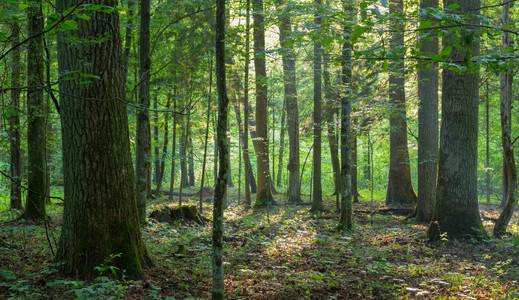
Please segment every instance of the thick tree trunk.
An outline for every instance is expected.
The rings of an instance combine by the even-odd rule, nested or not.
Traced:
[[[227,136],[228,116],[227,112],[229,103],[226,90],[225,61],[225,0],[217,0],[216,24],[216,40],[215,44],[216,54],[216,65],[218,100],[218,116],[217,139],[217,146],[219,150],[219,163],[218,178],[215,189],[213,215],[212,246],[212,300],[224,300],[224,281],[222,264],[223,262],[223,239],[224,229],[223,225],[224,213],[224,198],[226,193],[227,185],[229,161],[229,140]]]
[[[438,76],[437,63],[431,62],[418,70],[418,97],[419,101],[418,116],[418,195],[415,216],[417,220],[427,222],[431,220],[436,189],[436,178],[438,154]],[[421,52],[430,55],[437,55],[439,47],[438,44],[438,38],[434,37],[435,33],[433,31],[432,37],[421,41],[422,45]],[[425,9],[438,6],[438,0],[422,0],[420,4],[421,9]]]
[[[21,210],[22,208],[21,195],[21,151],[20,119],[19,115],[20,111],[20,90],[21,56],[21,47],[18,47],[13,50],[11,57],[11,85],[10,100],[8,114],[8,132],[10,144],[10,174],[11,178],[10,183],[10,208]],[[20,33],[20,27],[15,23],[12,28],[12,46],[18,45]]]
[[[321,113],[322,91],[322,68],[321,45],[320,41],[318,39],[314,44],[314,76],[313,80],[314,88],[313,103],[314,107],[313,112],[313,142],[314,146],[313,155],[313,188],[314,192],[313,194],[311,211],[322,211],[323,209],[321,173],[321,136],[322,138],[321,126],[322,118]],[[314,0],[316,7],[316,11],[314,17],[314,21],[316,28],[316,33],[318,37],[321,32],[321,27],[322,19],[320,15],[321,4],[321,0]]]
[[[45,204],[45,174],[46,170],[45,163],[45,129],[43,85],[44,81],[43,50],[43,37],[40,35],[29,41],[27,53],[27,77],[28,89],[27,93],[28,125],[27,133],[28,161],[28,189],[25,209],[23,217],[29,219],[43,219],[46,217]],[[44,26],[42,9],[41,5],[35,5],[28,8],[28,32],[29,36],[34,36],[40,34],[43,30]]]
[[[140,28],[139,51],[140,68],[139,69],[139,108],[137,112],[136,141],[136,161],[135,165],[136,175],[135,174],[136,183],[137,201],[140,221],[141,225],[145,225],[146,215],[146,203],[150,185],[151,165],[150,161],[151,151],[151,140],[149,115],[150,101],[150,80],[151,72],[150,47],[150,0],[140,0]]]
[[[440,238],[441,234],[446,233],[449,239],[484,238],[487,234],[481,222],[478,206],[477,183],[478,107],[479,97],[479,72],[471,62],[472,57],[468,53],[476,57],[479,53],[479,41],[472,31],[461,30],[461,40],[467,43],[460,49],[454,46],[447,60],[457,62],[464,62],[465,66],[471,68],[470,72],[459,72],[447,69],[443,69],[442,88],[442,120],[441,125],[437,188],[432,220],[427,233],[429,240],[435,240]],[[457,3],[461,12],[478,15],[480,4],[480,0],[448,0],[444,2],[444,7]],[[445,36],[444,47],[451,47],[455,37],[452,33]],[[478,25],[478,19],[472,19],[471,23]]]
[[[351,143],[350,139],[351,127],[351,111],[352,95],[351,88],[352,66],[351,56],[353,46],[347,38],[342,46],[341,65],[342,65],[341,76],[342,86],[341,109],[341,182],[340,186],[341,190],[341,213],[338,228],[341,230],[351,230],[353,226],[352,190],[351,185]],[[347,0],[343,5],[344,12],[348,15],[353,17],[353,3]],[[351,26],[344,26],[344,33],[349,36],[351,33]]]
[[[78,30],[74,30],[58,33],[58,51],[59,73],[67,77],[74,77],[74,80],[59,80],[60,88],[63,153],[64,189],[64,202],[63,223],[56,262],[62,263],[61,268],[65,274],[82,278],[92,278],[99,275],[94,268],[111,259],[110,264],[120,268],[130,278],[142,278],[143,268],[153,265],[141,237],[130,148],[128,122],[126,107],[119,99],[124,99],[125,92],[121,42],[119,30],[119,15],[117,11],[110,13],[96,12],[90,15],[90,20],[78,20]],[[57,9],[64,12],[70,7],[78,4],[78,0],[57,0]],[[83,80],[77,70],[82,73],[97,76],[93,83],[79,84]],[[100,4],[114,7],[118,4],[116,0],[89,1],[85,4]],[[74,40],[96,40],[100,36],[108,37],[98,42],[75,44]]]
[[[389,77],[389,100],[391,104],[390,119],[390,164],[386,197],[386,205],[391,206],[409,206],[415,204],[417,198],[412,186],[407,139],[406,104],[404,74],[404,53],[397,53],[401,58],[397,61],[391,62]],[[393,32],[390,42],[390,48],[395,49],[404,46],[404,23],[394,25],[400,29]],[[394,15],[403,14],[403,0],[390,0],[389,11],[390,15]]]
[[[511,136],[512,122],[512,102],[513,70],[507,70],[501,73],[500,80],[501,89],[500,100],[501,127],[502,139],[503,163],[507,181],[507,200],[503,210],[496,223],[494,229],[494,235],[499,236],[503,235],[506,231],[508,225],[513,214],[517,199],[517,172],[515,163],[514,150]],[[503,4],[502,12],[502,23],[505,28],[510,25],[510,12],[513,2]],[[509,32],[503,32],[502,41],[502,48],[503,53],[508,54],[511,49],[512,44]]]
[[[267,107],[267,86],[266,59],[263,53],[265,50],[265,34],[263,8],[263,0],[253,0],[254,43],[254,61],[256,77],[256,114],[257,122],[256,126],[257,140],[257,192],[255,206],[271,205],[275,203],[272,193],[271,177],[269,167],[269,156],[267,120],[267,116],[268,112]]]

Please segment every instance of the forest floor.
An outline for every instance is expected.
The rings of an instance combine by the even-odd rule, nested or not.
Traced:
[[[225,213],[225,236],[224,265],[226,298],[231,299],[505,299],[519,298],[519,246],[513,246],[519,231],[517,215],[512,219],[511,234],[501,239],[494,238],[482,243],[444,240],[433,244],[425,243],[426,225],[405,220],[405,216],[377,213],[381,206],[376,204],[371,215],[369,201],[355,204],[355,231],[345,233],[336,231],[339,215],[334,209],[335,197],[325,197],[326,212],[316,214],[309,213],[309,206],[288,206],[283,204],[260,209],[246,209],[236,205],[236,195],[229,196],[230,207]],[[47,226],[15,220],[15,213],[4,210],[0,211],[0,299],[17,298],[52,299],[165,299],[210,299],[211,273],[211,224],[199,225],[193,222],[177,222],[172,225],[151,221],[143,231],[148,250],[155,261],[155,266],[146,271],[146,279],[142,281],[119,280],[99,275],[93,283],[61,278],[52,262],[60,230],[62,206],[55,204],[49,208],[51,219]],[[481,206],[487,231],[491,232],[493,224],[489,218],[498,218],[499,208],[490,206]],[[167,202],[166,198],[153,200],[149,205],[149,212]],[[212,207],[206,204],[202,215],[211,220]],[[185,202],[195,204],[199,197],[186,197]],[[285,203],[284,195],[275,195],[277,203]],[[108,261],[101,269],[111,270]]]

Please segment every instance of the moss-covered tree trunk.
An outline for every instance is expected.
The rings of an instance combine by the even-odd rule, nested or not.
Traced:
[[[28,9],[28,32],[29,36],[37,36],[29,41],[27,51],[27,82],[28,86],[27,95],[28,125],[27,129],[28,177],[28,181],[27,185],[28,189],[24,214],[23,217],[29,219],[43,219],[46,217],[45,204],[45,181],[46,177],[45,156],[45,127],[43,86],[44,81],[43,38],[40,34],[43,30],[44,26],[44,18],[41,5],[34,3]]]
[[[79,29],[58,33],[58,65],[62,80],[59,81],[61,110],[63,152],[64,198],[63,226],[55,261],[63,264],[60,269],[65,274],[82,278],[91,278],[98,275],[94,268],[100,265],[112,255],[118,256],[110,262],[131,278],[137,278],[142,276],[144,268],[152,264],[141,236],[130,148],[128,122],[126,107],[122,100],[125,94],[121,41],[119,30],[119,13],[115,11],[110,13],[92,12],[89,20],[77,20]],[[65,11],[70,7],[78,4],[81,0],[57,0],[57,8],[61,11]],[[114,7],[118,4],[116,0],[90,0],[84,4],[99,4]],[[81,84],[84,79],[81,74],[96,76],[91,83]]]
[[[263,206],[275,203],[272,193],[271,177],[269,167],[269,156],[267,120],[268,111],[267,98],[267,84],[266,59],[264,54],[265,48],[265,32],[263,4],[263,0],[253,0],[254,44],[254,60],[256,79],[256,107],[257,161],[257,192],[255,206]]]
[[[412,185],[407,139],[406,105],[404,71],[404,57],[405,53],[399,53],[398,50],[396,54],[401,58],[390,63],[389,84],[390,120],[390,162],[387,191],[386,196],[386,205],[391,206],[407,206],[414,205],[417,198]],[[390,43],[391,49],[402,49],[404,45],[404,21],[403,0],[391,0],[389,3],[389,14],[396,17],[393,27],[398,29],[392,32]]]
[[[342,47],[341,63],[342,67],[341,72],[342,93],[341,102],[341,128],[340,132],[341,150],[341,182],[340,186],[341,192],[341,197],[340,218],[338,228],[341,230],[349,230],[353,228],[353,219],[351,175],[351,143],[350,139],[351,127],[351,111],[352,95],[351,91],[352,63],[352,45],[349,39],[346,39]],[[352,1],[344,1],[343,6],[345,14],[353,17],[353,5]],[[346,25],[344,28],[344,35],[351,35],[351,26]]]
[[[436,189],[436,180],[438,149],[438,77],[437,63],[430,62],[427,64],[424,63],[418,71],[418,98],[419,102],[418,113],[418,194],[415,216],[417,220],[427,222],[431,220]],[[420,50],[429,55],[433,55],[438,54],[438,37],[434,37],[421,40],[422,46]],[[421,9],[425,9],[438,6],[438,0],[421,0],[420,5]]]
[[[479,73],[477,67],[471,64],[471,56],[479,55],[479,40],[470,29],[464,29],[460,31],[462,44],[460,49],[454,46],[447,60],[455,62],[464,62],[465,66],[469,67],[471,71],[461,72],[447,69],[443,69],[442,86],[442,116],[439,154],[437,188],[432,220],[427,233],[429,240],[434,240],[439,238],[441,234],[446,233],[449,239],[482,238],[487,235],[481,221],[478,206],[477,183],[477,155],[478,133]],[[444,2],[444,7],[457,3],[462,13],[479,14],[480,0],[448,0]],[[445,36],[443,47],[451,47],[456,39],[453,32]],[[477,18],[470,21],[478,25]]]
[[[146,212],[146,205],[151,174],[151,139],[149,113],[150,103],[150,81],[151,71],[150,48],[150,0],[140,0],[140,27],[139,50],[139,61],[140,65],[139,72],[139,107],[137,111],[136,140],[136,152],[135,173],[137,197],[137,201],[139,213],[139,217],[141,224],[145,224]]]
[[[21,57],[21,47],[18,47],[13,50],[11,57],[11,85],[10,100],[8,114],[8,130],[10,149],[10,173],[11,178],[10,185],[10,208],[21,210],[22,208],[21,195],[21,149],[20,118],[19,114],[20,106],[20,89]],[[12,37],[12,45],[15,46],[19,43],[20,31],[19,24],[13,24],[11,33]]]

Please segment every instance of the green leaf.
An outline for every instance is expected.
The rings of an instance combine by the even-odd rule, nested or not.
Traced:
[[[452,46],[446,46],[441,52],[441,57],[445,58],[449,56],[452,51]]]
[[[515,240],[514,244],[514,248],[515,247],[519,246],[519,237]]]
[[[460,7],[458,3],[454,3],[448,6],[450,7],[447,7],[451,10],[455,10],[459,8]]]
[[[388,61],[386,59],[383,63],[382,70],[385,71],[383,72],[388,71],[389,67]]]
[[[31,6],[27,4],[19,4],[18,7],[19,10],[23,10]]]
[[[87,20],[87,21],[91,19],[90,16],[89,16],[85,14],[78,14],[77,17],[78,19]]]
[[[419,26],[419,29],[422,30],[432,27],[432,20],[428,19],[423,21],[422,21]]]
[[[85,78],[89,78],[100,79],[100,77],[96,75],[81,73],[80,72],[80,76]]]
[[[351,40],[353,42],[357,40],[366,30],[367,29],[363,27],[358,25],[357,27],[356,25],[352,33]]]
[[[61,28],[65,29],[66,30],[77,30],[78,28],[78,26],[77,21],[73,20],[66,20],[61,24]]]

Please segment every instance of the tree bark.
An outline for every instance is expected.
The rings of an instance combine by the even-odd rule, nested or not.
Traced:
[[[175,113],[173,116],[173,126],[172,141],[171,162],[170,184],[169,191],[170,189],[170,191],[168,199],[171,203],[173,201],[173,197],[175,178],[175,171],[176,149],[176,136],[177,128],[176,130],[177,124],[177,116]],[[177,107],[176,102],[176,90],[174,91],[173,100],[173,109],[175,112]]]
[[[494,236],[502,236],[506,231],[508,225],[513,214],[517,199],[517,172],[515,163],[514,150],[511,136],[512,122],[511,118],[513,89],[512,90],[513,80],[513,61],[509,60],[509,69],[501,73],[500,80],[501,89],[500,98],[500,107],[501,123],[503,160],[507,183],[507,194],[505,206],[496,223],[494,229]],[[502,12],[502,22],[504,28],[509,27],[510,23],[510,12],[513,2],[503,3]],[[509,53],[512,45],[509,32],[503,32],[502,41],[502,51],[505,55]]]
[[[278,164],[278,169],[277,174],[276,185],[277,187],[281,187],[282,177],[284,146],[285,146],[284,142],[285,138],[285,124],[286,102],[286,97],[283,102],[283,107],[281,121],[280,138],[279,143]]]
[[[245,199],[244,203],[246,209],[251,207],[251,198],[249,189],[255,191],[257,190],[252,188],[256,186],[256,182],[253,176],[252,166],[250,165],[249,144],[248,138],[249,126],[249,84],[250,44],[250,0],[246,0],[246,30],[245,37],[246,41],[245,50],[244,87],[244,96],[243,100],[244,106],[244,114],[243,137],[243,156],[245,162],[249,161],[249,165],[245,164]]]
[[[154,195],[158,196],[161,189],[165,170],[165,163],[167,155],[167,150],[169,142],[169,117],[170,113],[166,113],[165,115],[164,128],[164,132],[163,145],[162,154],[158,160],[160,161],[159,172],[157,180],[157,191]],[[170,97],[168,97],[166,104],[166,109],[169,110],[170,106]]]
[[[351,111],[352,95],[351,91],[352,63],[351,59],[352,55],[352,44],[349,39],[346,39],[342,47],[341,64],[342,68],[341,73],[342,88],[341,107],[341,182],[340,186],[341,190],[341,213],[338,228],[341,230],[351,230],[353,226],[352,190],[351,185],[351,143],[350,139],[351,125]],[[353,4],[350,0],[343,2],[343,8],[346,15],[353,16]],[[351,26],[345,25],[344,32],[346,36],[351,36]]]
[[[46,170],[45,163],[45,128],[43,87],[44,83],[43,48],[43,36],[40,35],[28,42],[27,59],[27,77],[28,89],[27,93],[28,125],[27,131],[28,165],[28,189],[25,209],[23,217],[29,219],[42,219],[46,218],[45,200],[45,174]],[[43,31],[44,25],[44,18],[41,5],[37,5],[33,3],[34,5],[28,8],[28,32],[29,36],[34,36],[39,34]]]
[[[406,104],[404,74],[404,53],[396,53],[400,58],[390,63],[389,84],[389,101],[391,105],[390,112],[390,164],[386,197],[386,205],[391,206],[409,206],[415,204],[417,198],[412,186],[407,139]],[[404,24],[402,20],[400,24],[394,24],[398,29],[393,32],[390,41],[390,45],[391,49],[396,49],[404,46]],[[403,0],[393,0],[389,2],[389,15],[403,15]]]
[[[150,158],[151,154],[151,140],[149,115],[150,101],[150,81],[151,71],[150,48],[150,0],[140,0],[140,22],[139,55],[140,64],[139,73],[139,107],[137,111],[136,142],[136,161],[135,165],[136,175],[136,183],[137,201],[139,213],[139,217],[141,225],[145,225],[146,215],[146,203],[150,184],[151,166]]]
[[[153,116],[153,138],[155,146],[154,147],[154,155],[153,160],[154,164],[153,171],[153,183],[157,186],[160,173],[160,164],[161,160],[159,144],[159,123],[158,102],[158,98],[157,94],[154,95],[153,108],[154,109]]]
[[[287,107],[287,117],[289,141],[289,160],[287,166],[289,173],[289,182],[287,191],[288,201],[289,204],[301,204],[301,189],[299,177],[300,169],[299,134],[299,115],[297,95],[296,76],[296,67],[294,50],[292,45],[288,43],[292,33],[290,13],[282,0],[278,0],[278,7],[283,9],[280,25],[280,41],[281,45],[285,50],[282,57],[283,71],[284,93]]]
[[[223,237],[224,229],[223,225],[224,211],[224,198],[226,193],[227,185],[229,161],[229,141],[227,137],[228,116],[227,112],[229,103],[226,90],[225,61],[225,0],[217,0],[216,24],[216,39],[215,43],[216,55],[216,66],[218,98],[218,115],[217,138],[217,144],[219,156],[219,163],[218,178],[215,189],[213,215],[212,246],[212,299],[224,299],[224,281],[222,264],[223,262]]]
[[[20,148],[21,143],[20,126],[20,88],[21,58],[21,47],[18,47],[13,50],[11,57],[11,85],[10,100],[8,114],[8,133],[10,144],[10,208],[20,210],[22,209],[21,194],[21,152]],[[16,23],[12,25],[11,33],[12,37],[12,45],[14,46],[19,43],[20,31],[20,27]]]
[[[419,221],[423,221],[427,222],[431,220],[436,189],[436,178],[438,154],[438,70],[437,72],[438,63],[430,62],[418,69],[418,98],[419,102],[418,113],[418,194],[417,203],[415,211],[415,218]],[[427,55],[437,55],[439,50],[438,39],[432,31],[432,37],[421,40],[422,46],[420,51]],[[421,9],[425,9],[438,6],[438,0],[422,0],[420,4]]]
[[[78,19],[78,30],[58,32],[58,61],[59,73],[63,75],[59,82],[62,129],[64,185],[64,202],[63,223],[58,250],[55,261],[62,264],[61,269],[65,274],[82,278],[92,278],[100,275],[93,269],[111,259],[110,264],[120,268],[130,278],[142,278],[143,268],[153,265],[141,236],[134,181],[134,176],[130,148],[128,122],[126,107],[119,99],[124,99],[125,94],[121,39],[119,29],[119,15],[117,11],[111,13],[93,12],[89,21]],[[57,10],[64,11],[77,4],[79,0],[57,0]],[[85,3],[106,5],[114,7],[118,4],[116,0],[98,0]],[[77,69],[82,73],[97,76],[91,83],[82,84],[83,79]],[[74,42],[79,40],[96,41],[78,44]],[[100,41],[96,40],[101,36],[108,37]],[[71,80],[62,80],[67,77],[75,77]]]
[[[265,38],[263,0],[253,0],[254,43],[254,62],[256,74],[256,114],[257,122],[256,126],[257,140],[257,192],[255,206],[262,206],[275,204],[272,192],[271,177],[269,167],[269,156],[267,120],[267,116],[268,112],[267,107],[267,85],[266,60],[263,53],[265,50]]]
[[[331,84],[330,74],[328,61],[330,60],[330,55],[326,51],[323,53],[324,63],[324,71],[323,73],[325,89],[325,103],[324,116],[327,127],[327,135],[331,158],[334,182],[334,191],[333,195],[336,195],[340,193],[340,172],[339,149],[336,132],[337,125],[338,121],[334,119],[335,115],[334,112],[337,111],[337,101],[335,97],[340,96],[333,91],[333,87]]]
[[[203,211],[203,194],[202,192],[204,187],[205,181],[206,166],[207,156],[207,150],[208,142],[209,128],[211,112],[212,95],[213,73],[213,60],[211,57],[209,72],[209,89],[207,105],[206,124],[205,132],[204,147],[203,162],[202,167],[201,182],[200,187],[199,210],[201,215]]]
[[[447,233],[448,239],[461,239],[472,238],[479,239],[486,238],[487,234],[481,222],[478,206],[477,183],[478,107],[479,97],[479,70],[471,62],[472,56],[479,55],[479,39],[470,31],[464,28],[461,32],[462,49],[453,46],[448,61],[463,62],[464,66],[470,68],[470,72],[459,72],[448,69],[443,69],[442,88],[442,120],[441,125],[437,188],[432,220],[429,227],[427,234],[429,240],[438,240],[443,233]],[[444,8],[457,2],[462,13],[479,14],[480,0],[448,0],[444,2]],[[455,38],[454,33],[449,33],[444,40],[444,47],[451,47]],[[470,22],[477,25],[479,21],[475,18]]]
[[[313,0],[316,6],[315,9],[314,21],[316,28],[316,33],[317,39],[314,43],[314,72],[313,85],[314,83],[313,103],[314,107],[313,112],[313,142],[314,146],[313,155],[313,188],[314,192],[313,195],[311,211],[322,211],[323,209],[321,173],[321,136],[322,138],[321,126],[322,118],[321,113],[322,91],[322,65],[321,44],[319,40],[320,39],[322,19],[320,15],[321,4],[321,0]]]

